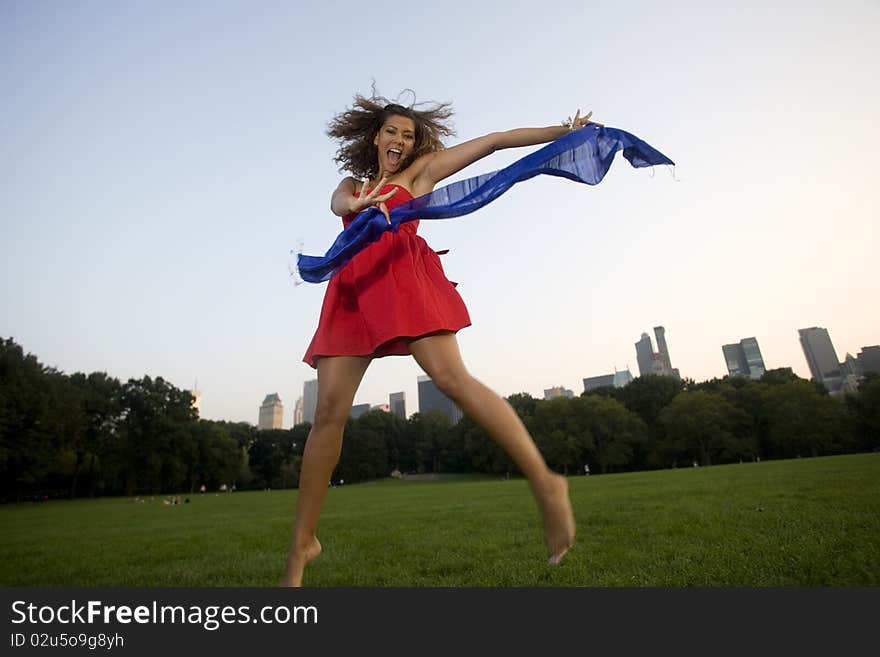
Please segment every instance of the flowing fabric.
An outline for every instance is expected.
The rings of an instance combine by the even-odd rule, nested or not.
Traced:
[[[500,170],[455,182],[409,201],[390,210],[390,225],[380,210],[372,207],[364,210],[342,231],[324,256],[298,255],[299,276],[306,282],[319,283],[330,279],[358,253],[381,238],[386,230],[397,232],[401,224],[409,221],[453,218],[474,212],[497,198],[517,183],[541,174],[559,176],[590,185],[599,184],[610,168],[616,153],[620,150],[633,167],[639,168],[663,164],[674,165],[673,161],[637,137],[620,129],[591,125],[571,132]]]

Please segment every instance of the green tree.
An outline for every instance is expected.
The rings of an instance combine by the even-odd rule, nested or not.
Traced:
[[[282,474],[282,468],[285,462],[292,454],[291,439],[289,431],[280,429],[258,431],[248,450],[248,464],[253,475],[253,485],[259,489],[283,487],[285,477]]]
[[[83,425],[72,446],[74,453],[74,466],[70,488],[71,497],[77,497],[79,484],[82,478],[87,479],[89,496],[94,496],[98,486],[102,479],[102,465],[109,456],[112,442],[121,418],[121,383],[101,371],[86,375],[77,372],[70,377],[71,384],[77,391]]]
[[[660,421],[665,428],[668,446],[674,455],[697,459],[703,465],[710,465],[713,461],[734,459],[749,454],[749,445],[743,434],[743,429],[747,424],[748,420],[744,412],[734,406],[718,393],[697,390],[680,392],[660,414]]]
[[[380,457],[373,466],[374,469],[383,469],[387,466],[387,471],[382,471],[379,476],[383,477],[388,476],[391,470],[401,469],[401,454],[406,452],[407,424],[405,420],[392,413],[377,410],[373,410],[363,414],[354,421],[356,432],[367,429],[377,436],[382,437],[386,444],[382,452],[386,455],[384,459]]]
[[[566,473],[579,470],[584,462],[584,444],[591,441],[587,427],[578,424],[574,411],[575,400],[562,397],[539,401],[535,407],[534,416],[529,426],[535,442],[549,468],[557,472]]]
[[[243,459],[243,454],[236,441],[229,435],[227,427],[222,424],[200,419],[191,429],[193,436],[194,458],[189,464],[186,487],[192,493],[203,485],[209,490],[217,490],[222,483],[228,486],[236,483]]]
[[[540,401],[534,398],[527,393],[516,393],[506,398],[507,401],[525,424],[528,425],[528,420],[535,416],[536,408]]]
[[[290,429],[290,434],[292,454],[302,456],[309,435],[312,427],[311,423],[304,423],[302,424],[296,425]]]
[[[442,453],[447,436],[451,429],[451,425],[447,415],[440,411],[429,411],[425,413],[417,413],[412,415],[409,420],[408,432],[414,449],[416,460],[416,470],[420,473],[430,473],[439,472]]]
[[[503,449],[496,444],[483,429],[466,415],[456,426],[456,430],[462,435],[464,453],[471,469],[477,472],[500,474],[518,473],[518,469]]]
[[[761,377],[759,382],[770,385],[779,385],[805,380],[802,379],[793,372],[791,368],[779,368],[771,370],[767,370]]]
[[[4,339],[0,344],[0,484],[3,496],[19,500],[26,494],[39,490],[44,483],[57,446],[55,441],[57,416],[52,413],[52,403],[49,380],[58,373],[54,369],[43,366],[34,355],[24,353],[23,349],[11,339]]]
[[[855,448],[859,451],[880,451],[880,377],[872,373],[860,384],[857,394],[846,396],[847,405],[851,412],[855,438]]]
[[[123,419],[120,423],[119,457],[126,495],[133,495],[136,491],[156,494],[166,491],[180,490],[185,486],[187,466],[185,459],[192,456],[193,425],[198,421],[192,405],[193,399],[190,393],[178,389],[160,377],[153,379],[147,376],[139,380],[131,379],[122,386],[121,397]]]
[[[216,422],[236,444],[239,454],[238,461],[239,465],[234,477],[237,488],[246,489],[264,489],[267,485],[262,479],[258,481],[250,467],[250,457],[249,450],[256,440],[258,432],[257,427],[246,422]],[[296,429],[301,432],[304,427],[310,427],[310,425],[301,425]],[[301,455],[302,444],[299,449]]]
[[[387,477],[390,472],[388,461],[387,445],[385,437],[381,431],[382,418],[368,418],[364,423],[359,422],[367,415],[378,413],[389,415],[381,411],[370,411],[356,420],[348,420],[344,433],[341,457],[332,476],[333,483],[343,480],[347,483],[352,483]]]
[[[648,427],[655,427],[662,410],[669,405],[676,396],[683,388],[682,382],[670,376],[663,376],[650,374],[638,377],[620,389],[620,399],[629,410],[636,413]]]
[[[628,410],[637,414],[643,421],[647,429],[646,439],[633,445],[632,469],[642,469],[664,467],[666,460],[663,450],[664,438],[664,426],[659,420],[660,412],[668,406],[679,392],[683,390],[685,383],[673,377],[650,374],[638,377],[626,385],[619,389],[617,399],[623,403]]]
[[[571,399],[575,424],[580,428],[580,435],[589,437],[588,441],[582,441],[582,449],[598,468],[601,473],[606,473],[613,469],[631,466],[635,448],[645,442],[647,435],[647,427],[640,417],[626,408],[623,403],[611,398],[597,395]]]
[[[850,431],[843,405],[810,382],[803,379],[767,387],[764,399],[764,413],[767,419],[767,432],[768,448],[773,456],[779,458],[789,458],[797,456],[815,456],[843,451],[850,438]]]
[[[767,426],[764,399],[767,391],[771,385],[778,385],[778,383],[771,384],[740,376],[728,376],[721,379],[715,379],[695,385],[692,389],[719,394],[745,414],[745,423],[737,429],[737,434],[742,438],[744,446],[748,449],[737,457],[755,460],[762,453],[769,454],[767,447]],[[779,374],[780,379],[791,373],[789,369],[772,371]]]

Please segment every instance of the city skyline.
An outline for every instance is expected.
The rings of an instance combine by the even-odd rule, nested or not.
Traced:
[[[757,361],[763,369],[760,373],[769,369],[788,368],[803,378],[810,380],[815,380],[807,354],[803,347],[802,331],[811,329],[798,329],[797,334],[801,348],[800,352],[803,362],[802,367],[798,368],[796,363],[788,364],[780,363],[773,367],[766,367],[757,340],[753,338],[745,338],[734,344],[721,345],[723,354],[727,354],[723,348],[731,346],[741,347],[745,341],[757,356]],[[587,391],[587,381],[591,382],[590,389],[606,385],[619,387],[634,380],[627,367],[622,370],[615,369],[615,373],[604,375],[596,375],[589,377],[581,377],[582,388]],[[304,421],[313,422],[315,408],[317,401],[317,379],[310,379],[304,382],[301,397],[297,399],[297,404],[303,406],[302,417]],[[571,391],[562,385],[553,386],[549,389],[541,387],[540,384],[534,384],[528,389],[518,390],[510,392],[500,393],[504,397],[520,393],[526,393],[537,399],[547,399],[550,390]],[[879,358],[876,350],[880,349],[877,345],[862,345],[844,351],[848,356],[850,351],[860,350],[859,356],[862,356],[862,351],[866,350],[864,362],[874,363]],[[358,394],[352,408],[357,408],[357,416],[368,410],[375,410],[376,406],[384,405],[375,402],[359,400],[362,395]],[[707,379],[696,379],[685,374],[681,378],[692,378],[696,381],[708,380],[712,378],[723,378],[730,375],[734,375],[729,368],[729,364],[725,359],[723,368],[725,371]],[[400,402],[405,409],[405,392],[401,391],[397,393],[387,393],[389,409],[393,410],[394,405],[392,395],[401,395]],[[668,348],[664,335],[663,348],[667,362],[670,361]],[[651,353],[655,357],[655,362],[662,362],[662,352]],[[648,344],[651,345],[650,336],[643,332],[641,341],[648,337]],[[310,411],[306,410],[305,399],[309,399]],[[413,411],[402,416],[404,420],[417,411]],[[656,326],[655,331],[659,329],[665,334],[664,326]],[[289,422],[289,426],[294,426],[296,417]],[[836,349],[831,341],[834,357],[836,357]],[[636,343],[636,355],[638,358],[638,343]],[[673,372],[679,372],[679,368],[673,368]],[[247,420],[231,420],[251,423]],[[199,404],[201,401],[201,391],[199,391]],[[427,375],[416,375],[418,379]],[[842,367],[844,363],[842,361],[837,364]],[[752,378],[761,378],[759,374]],[[821,330],[828,334],[826,328]],[[541,390],[534,394],[533,390]],[[415,389],[418,390],[418,380]],[[305,419],[311,416],[311,420]],[[806,374],[802,371],[806,369]]]
[[[880,372],[880,345],[861,345],[855,358],[849,353],[857,349],[847,349],[845,359],[841,362],[827,328],[813,326],[797,330],[802,354],[809,372],[804,378],[822,383],[832,392],[839,392],[848,375],[858,377],[865,371]],[[317,378],[303,382],[302,394],[296,398],[292,421],[284,422],[284,406],[277,392],[266,394],[259,408],[259,418],[257,423],[242,419],[228,421],[249,423],[262,429],[291,427],[301,422],[313,422],[317,399]],[[775,367],[766,367],[757,340],[753,337],[741,339],[738,343],[723,344],[722,349],[727,372],[714,378],[723,378],[727,376],[749,376],[757,380],[768,369],[790,369],[796,373],[792,365],[781,364]],[[421,374],[416,379],[420,409],[410,413],[406,413],[406,393],[402,391],[386,394],[388,402],[376,403],[362,401],[353,403],[350,415],[354,419],[371,409],[392,412],[404,419],[421,410],[422,391],[419,384],[430,383],[434,390],[429,395],[441,396],[455,408],[450,417],[461,418],[461,411],[439,391],[427,375]],[[626,385],[634,379],[627,368],[608,374],[581,378],[583,390],[578,393],[561,385],[541,389],[543,394],[533,394],[527,390],[505,393],[504,397],[519,393],[529,394],[536,399],[550,399],[578,395],[598,387]],[[193,395],[193,407],[199,415],[203,392],[195,387],[188,391]],[[649,335],[643,333],[642,338],[635,346],[638,357],[640,345],[651,344]],[[663,352],[651,353],[653,363],[664,362]],[[669,362],[668,347],[664,336],[661,342],[665,357],[665,363]],[[855,381],[851,379],[848,390],[854,389]],[[659,331],[664,335],[664,327],[658,326]]]
[[[724,376],[747,376],[758,380],[766,369],[757,339],[750,336],[735,343],[722,345],[722,351],[728,371]],[[838,371],[841,378],[847,362],[851,362],[850,369],[862,371],[880,371],[880,345],[862,345],[856,358],[848,352],[846,362],[837,363]],[[413,412],[422,412],[423,397],[451,417],[461,417],[461,412],[456,408],[451,414],[448,407],[454,404],[442,395],[427,375],[419,375],[416,380],[419,391],[419,410]],[[412,415],[405,412],[405,392],[388,393],[389,403],[373,404],[369,402],[354,403],[350,415],[355,418],[370,410],[380,410],[397,413],[403,420]],[[608,374],[582,378],[583,392],[606,386],[623,387],[634,379],[627,368]],[[836,359],[836,352],[827,330],[822,328],[798,329],[802,347],[805,343],[805,336],[818,335],[823,341],[823,348],[830,351],[829,358]],[[558,397],[570,397],[580,393],[559,385],[543,389],[543,396],[531,395],[537,399],[549,400]],[[306,396],[315,394],[317,380],[310,380],[304,383],[303,396],[297,400],[298,408]],[[664,362],[669,362],[668,347],[665,337],[660,341],[666,354]],[[430,383],[432,390],[422,389],[421,383]],[[642,340],[635,345],[638,356],[640,344],[647,336],[643,333]],[[809,360],[807,348],[803,347],[804,358]],[[660,355],[651,352],[652,359],[656,361]],[[781,365],[776,369],[785,368],[794,370],[791,366]],[[664,334],[663,327],[658,325],[659,330]]]
[[[619,155],[604,181],[592,187],[542,175],[521,184],[469,217],[420,223],[419,232],[435,250],[448,250],[441,265],[464,299],[473,324],[457,336],[467,370],[503,397],[523,391],[538,399],[552,385],[580,391],[583,378],[636,367],[631,344],[660,321],[668,328],[672,364],[687,378],[704,381],[727,373],[719,346],[757,335],[767,370],[787,366],[804,379],[811,376],[796,335],[799,327],[827,327],[840,356],[877,343],[878,207],[872,154],[880,149],[880,88],[868,84],[880,59],[880,4],[849,0],[827,7],[777,0],[741,6],[686,2],[635,2],[596,6],[584,17],[582,2],[551,0],[545,11],[495,0],[466,5],[469,21],[422,4],[405,8],[408,21],[444,35],[443,58],[428,62],[403,39],[377,39],[367,68],[353,66],[350,49],[339,47],[338,15],[359,11],[354,3],[225,2],[211,8],[199,3],[109,3],[84,0],[73,3],[4,2],[0,11],[0,78],[6,91],[0,133],[0,212],[7,249],[0,265],[0,333],[62,372],[103,372],[122,381],[160,376],[182,390],[199,381],[201,418],[251,422],[266,390],[286,399],[284,425],[290,427],[304,382],[317,376],[301,359],[317,325],[326,285],[296,285],[290,275],[296,252],[323,253],[343,227],[328,204],[343,175],[332,160],[338,146],[325,133],[328,121],[375,81],[379,93],[402,102],[450,101],[455,112],[449,146],[494,131],[557,124],[579,108],[606,125],[632,132],[675,160],[676,168],[634,169]],[[353,403],[383,403],[391,390],[416,400],[419,367],[410,357],[372,362]],[[492,172],[538,149],[530,147],[494,153],[445,182]],[[583,40],[584,24],[624,25],[636,48],[627,48],[612,29]],[[397,17],[401,6],[380,0],[370,12]],[[523,50],[485,47],[501,41],[531,44]],[[462,76],[476,62],[493,75]],[[576,76],[560,61],[586,61]]]

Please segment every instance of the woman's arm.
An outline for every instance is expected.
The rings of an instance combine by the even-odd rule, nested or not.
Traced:
[[[343,217],[350,213],[351,202],[354,198],[356,187],[356,182],[354,178],[350,177],[346,177],[340,183],[332,195],[331,200],[331,211],[337,216]]]
[[[452,175],[469,165],[498,150],[541,144],[556,140],[572,130],[581,128],[593,122],[589,120],[592,112],[582,119],[578,112],[570,125],[563,125],[540,128],[522,128],[489,134],[425,156],[414,165],[421,165],[416,176],[418,180],[417,186],[433,188],[436,183]]]
[[[397,187],[385,195],[378,195],[387,178],[382,178],[376,185],[369,194],[365,194],[367,181],[364,181],[360,191],[360,196],[355,196],[357,181],[351,177],[345,177],[340,183],[332,195],[331,200],[331,211],[336,215],[342,217],[359,212],[368,207],[376,205],[386,217],[390,224],[388,211],[383,202],[391,198],[397,191]]]

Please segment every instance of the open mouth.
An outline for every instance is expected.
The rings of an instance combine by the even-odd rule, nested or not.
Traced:
[[[396,165],[400,163],[402,156],[402,151],[395,149],[389,149],[387,152],[387,156],[389,164]]]

